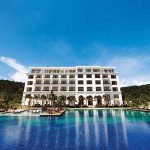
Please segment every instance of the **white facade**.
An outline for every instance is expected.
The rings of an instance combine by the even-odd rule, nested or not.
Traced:
[[[68,97],[69,96],[75,96],[76,100],[76,104],[79,104],[79,96],[83,95],[82,96],[86,99],[83,101],[84,105],[89,105],[93,106],[100,105],[105,105],[106,103],[104,96],[105,95],[106,97],[106,95],[110,97],[109,101],[109,105],[113,105],[116,104],[121,105],[122,103],[122,97],[120,89],[118,74],[115,67],[111,67],[91,66],[78,66],[74,67],[30,67],[30,71],[31,72],[27,73],[28,78],[25,84],[25,86],[22,101],[22,105],[28,105],[29,101],[30,100],[26,98],[25,99],[26,95],[31,95],[33,98],[35,95],[40,97],[42,95],[48,96],[52,90],[57,96],[64,95]],[[100,96],[101,98],[100,102],[98,102],[96,97],[94,96]],[[91,96],[92,97],[91,101],[87,100],[87,96]],[[36,103],[42,104],[40,99],[35,101],[37,102]]]

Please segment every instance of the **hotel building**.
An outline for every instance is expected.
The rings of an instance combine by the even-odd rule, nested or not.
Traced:
[[[71,105],[76,105],[81,104],[79,100],[81,96],[84,98],[83,103],[83,105],[93,106],[100,105],[105,105],[106,103],[106,96],[109,103],[109,105],[116,105],[114,104],[121,105],[122,103],[122,97],[120,89],[118,74],[115,67],[111,67],[91,66],[77,66],[75,67],[30,67],[30,72],[27,73],[28,78],[27,79],[24,90],[22,101],[22,105],[28,105],[30,99],[26,98],[29,95],[33,96],[32,97],[44,95],[48,97],[51,92],[51,90],[58,96],[63,95],[67,97],[71,96],[75,97],[76,101],[76,102]],[[33,103],[36,104],[34,103],[42,104],[42,101],[40,99]],[[90,95],[90,99],[88,98]]]

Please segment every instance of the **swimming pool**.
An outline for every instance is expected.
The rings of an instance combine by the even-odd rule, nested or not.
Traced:
[[[68,110],[60,117],[43,117],[33,116],[29,117],[23,116],[0,116],[0,150],[6,149],[17,150],[21,150],[25,149],[30,150],[30,149],[35,150],[80,150],[78,149],[87,150],[94,150],[98,149],[107,150],[146,150],[150,149],[150,113],[128,110]]]

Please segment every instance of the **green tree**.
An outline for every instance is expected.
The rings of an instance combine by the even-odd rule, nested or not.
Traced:
[[[79,105],[82,107],[83,106],[83,102],[85,98],[81,95],[79,97]]]
[[[46,98],[46,96],[45,95],[41,95],[41,97],[40,97],[42,101],[42,106],[43,108]]]
[[[58,110],[60,111],[62,108],[63,107],[65,106],[66,98],[66,96],[62,95],[57,98],[57,102]]]
[[[67,99],[69,103],[69,106],[76,101],[76,100],[75,96],[68,96]]]
[[[53,90],[51,90],[51,94],[50,92],[48,99],[50,102],[51,100],[52,106],[55,110],[55,105],[57,100],[57,96],[53,93]]]

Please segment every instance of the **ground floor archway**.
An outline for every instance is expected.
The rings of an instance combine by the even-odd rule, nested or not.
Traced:
[[[87,95],[88,105],[91,105],[89,106],[93,105],[93,98],[90,94],[88,97]]]

